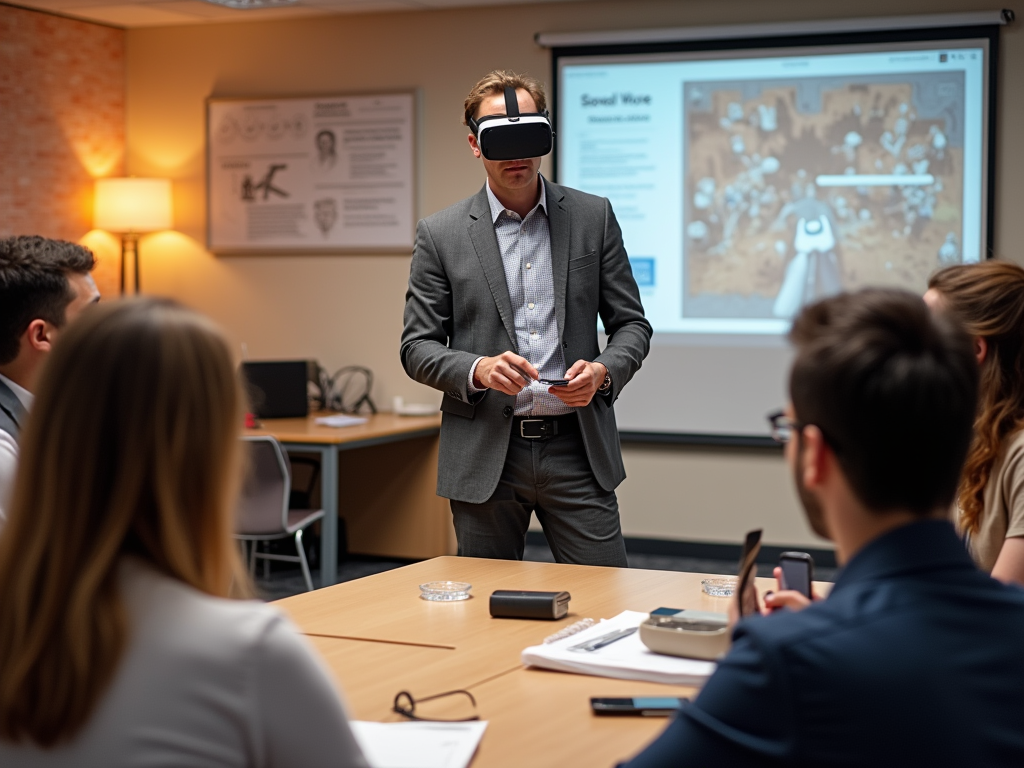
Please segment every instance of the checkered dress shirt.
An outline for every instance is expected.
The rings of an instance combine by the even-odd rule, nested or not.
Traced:
[[[494,228],[502,258],[507,285],[514,312],[514,321],[519,351],[538,371],[542,379],[563,379],[567,368],[559,339],[555,312],[550,233],[544,182],[540,177],[540,202],[523,218],[503,206],[491,190],[488,182],[486,189]],[[548,387],[535,381],[517,395],[514,415],[551,416],[570,413],[575,410],[547,391]],[[471,395],[483,391],[473,386],[473,378],[479,357],[470,370],[468,391]]]

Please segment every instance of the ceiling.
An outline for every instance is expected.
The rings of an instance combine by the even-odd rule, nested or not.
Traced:
[[[280,19],[348,13],[366,13],[507,5],[529,2],[565,2],[569,0],[301,0],[289,6],[242,9],[236,9],[210,4],[201,0],[17,0],[10,4],[125,28]]]

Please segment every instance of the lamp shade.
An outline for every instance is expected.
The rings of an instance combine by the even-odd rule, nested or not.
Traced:
[[[171,181],[167,179],[143,178],[99,178],[95,183],[94,222],[95,228],[118,233],[142,233],[170,229],[172,225]]]

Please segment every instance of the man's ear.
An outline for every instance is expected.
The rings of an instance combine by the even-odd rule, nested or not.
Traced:
[[[468,141],[473,153],[474,157],[479,158],[481,157],[481,151],[477,142],[477,138],[474,134],[470,133],[467,137]]]
[[[802,466],[798,469],[802,474],[804,486],[809,489],[820,487],[828,476],[831,461],[833,457],[820,429],[814,425],[808,425],[803,428],[802,439],[803,443],[802,460]]]
[[[30,322],[22,338],[23,343],[33,350],[44,352],[51,352],[52,336],[53,326],[44,320],[40,319],[36,319]]]

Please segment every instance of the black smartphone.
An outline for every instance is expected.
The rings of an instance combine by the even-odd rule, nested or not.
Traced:
[[[761,546],[762,529],[757,529],[746,533],[740,559],[735,597],[738,615],[741,617],[753,614],[758,612],[758,601],[754,578],[756,574],[756,562]]]
[[[811,600],[811,587],[813,579],[813,560],[810,554],[803,552],[789,551],[781,554],[779,562],[782,573],[781,588],[785,590],[796,590]]]
[[[558,387],[559,386],[566,386],[570,381],[565,379],[555,380],[542,378],[538,378],[538,382],[545,385]]]
[[[590,700],[593,713],[600,715],[669,716],[675,713],[689,699],[670,697],[652,697],[608,698],[592,697]]]

